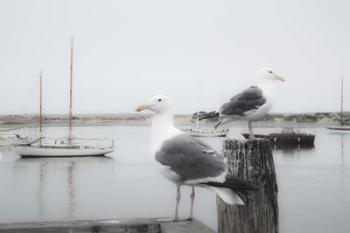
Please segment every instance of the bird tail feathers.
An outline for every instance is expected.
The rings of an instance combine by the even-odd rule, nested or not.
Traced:
[[[259,187],[241,179],[235,177],[229,176],[225,178],[225,182],[222,183],[218,182],[207,182],[206,184],[210,186],[217,187],[222,187],[231,189],[235,191],[258,191],[259,189]]]
[[[205,183],[208,187],[216,193],[222,200],[228,204],[233,205],[233,204],[240,205],[244,205],[244,204],[248,199],[248,191],[258,191],[259,189],[260,188],[255,185],[249,183],[249,182],[242,180],[238,178],[232,177],[226,177],[226,181],[222,183],[218,182],[209,182]]]
[[[230,205],[243,205],[245,204],[243,200],[242,200],[238,194],[237,194],[232,190],[228,188],[224,188],[214,187],[209,186],[209,188],[213,191],[226,203]]]

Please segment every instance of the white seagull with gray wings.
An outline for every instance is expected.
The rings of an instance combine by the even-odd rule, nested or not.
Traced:
[[[187,185],[192,187],[191,199],[190,218],[193,218],[193,206],[195,194],[194,186],[200,186],[209,188],[219,195],[222,200],[229,204],[244,204],[248,190],[258,190],[255,186],[234,177],[226,177],[227,173],[227,165],[223,156],[219,154],[208,145],[202,141],[186,134],[182,131],[176,128],[173,123],[173,116],[172,101],[166,96],[159,95],[152,98],[144,104],[137,107],[136,111],[149,110],[154,112],[151,133],[151,152],[160,166],[159,167],[162,175],[169,180],[175,183],[177,187],[177,191],[175,215],[175,219],[178,220],[178,209],[181,196],[179,188],[183,185]]]
[[[246,89],[230,98],[230,100],[221,106],[218,112],[214,113],[202,113],[199,117],[201,120],[219,116],[219,122],[215,126],[215,128],[228,122],[232,120],[234,116],[244,118],[248,120],[249,136],[250,138],[254,138],[254,135],[252,127],[252,121],[260,118],[264,116],[269,112],[273,105],[275,85],[275,81],[285,81],[284,78],[274,73],[271,69],[267,68],[262,68],[258,73],[258,77],[257,84]]]

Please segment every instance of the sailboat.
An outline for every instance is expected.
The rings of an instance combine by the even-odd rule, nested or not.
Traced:
[[[51,138],[43,136],[42,127],[43,123],[42,106],[42,76],[40,73],[40,104],[39,127],[40,138],[36,143],[32,143],[28,145],[15,145],[14,148],[15,152],[16,152],[23,157],[29,156],[30,157],[55,157],[90,156],[102,156],[106,154],[114,151],[114,143],[112,139],[102,138],[81,138],[73,136],[72,131],[72,102],[73,104],[72,97],[73,89],[72,91],[73,77],[73,40],[72,38],[71,49],[70,81],[70,100],[69,123],[69,132],[68,137],[64,138]]]
[[[344,94],[343,87],[343,77],[341,80],[341,104],[340,121],[340,126],[335,126],[327,127],[327,129],[332,130],[346,131],[350,131],[350,126],[345,126],[344,122],[344,118],[343,103],[344,102],[343,99],[343,92]]]
[[[28,145],[34,143],[38,141],[38,138],[36,134],[35,136],[35,132],[34,128],[30,127],[20,127],[2,128],[1,126],[0,131],[0,147],[4,146],[23,145]]]
[[[196,126],[194,127],[187,128],[183,129],[183,131],[192,136],[197,137],[224,137],[228,134],[229,130],[229,128],[215,129],[211,129],[201,128],[199,125],[200,120],[199,118],[200,114],[198,111],[197,113],[193,115],[196,115]]]
[[[0,129],[0,146],[4,146],[21,145],[29,145],[38,141],[39,139],[29,132],[31,130],[25,127],[19,127],[17,128],[4,128]]]

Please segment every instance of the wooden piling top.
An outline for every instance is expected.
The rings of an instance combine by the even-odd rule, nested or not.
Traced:
[[[222,154],[226,157],[228,165],[228,174],[242,179],[260,187],[259,192],[252,192],[248,193],[248,197],[245,201],[245,206],[231,206],[224,203],[221,199],[217,199],[218,209],[218,233],[279,233],[278,188],[275,167],[273,159],[271,144],[269,140],[263,139],[253,139],[245,141],[230,139],[224,141]]]

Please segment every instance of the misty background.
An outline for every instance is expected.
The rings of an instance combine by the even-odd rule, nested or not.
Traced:
[[[284,83],[278,83],[275,104],[271,112],[293,112],[340,111],[340,78],[344,76],[344,110],[350,110],[350,72],[348,68],[350,59],[350,17],[348,13],[350,2],[343,0],[300,0],[290,1],[264,0],[239,1],[179,0],[175,1],[155,0],[125,0],[121,1],[105,0],[1,0],[0,5],[0,114],[38,113],[39,73],[43,69],[44,85],[44,114],[64,114],[68,112],[69,100],[69,57],[70,37],[75,38],[74,84],[74,114],[134,112],[134,106],[156,94],[164,94],[172,97],[176,104],[176,113],[190,113],[200,110],[214,110],[233,95],[254,83],[257,71],[263,67],[269,67],[288,80]]]

